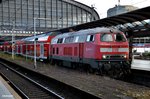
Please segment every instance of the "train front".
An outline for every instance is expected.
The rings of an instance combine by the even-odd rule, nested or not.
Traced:
[[[130,71],[129,56],[129,45],[127,40],[124,34],[121,32],[111,33],[112,32],[108,33],[100,33],[98,37],[99,37],[97,49],[97,53],[100,53],[95,55],[97,55],[97,59],[99,60],[99,68],[107,73],[111,73],[111,75],[115,75],[120,76],[118,75],[126,74]]]

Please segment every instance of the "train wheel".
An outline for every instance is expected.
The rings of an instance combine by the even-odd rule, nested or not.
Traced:
[[[51,59],[50,62],[51,65],[55,65],[56,61],[55,63],[55,60]]]
[[[77,65],[77,64],[72,62],[71,64],[71,68],[74,69],[76,69]]]
[[[114,78],[114,72],[112,68],[108,71],[106,71],[106,75],[112,78]]]
[[[99,75],[103,76],[104,74],[104,65],[99,65],[97,70],[95,71],[98,72]]]
[[[122,70],[124,74],[124,77],[127,77],[131,75],[131,67],[130,63],[124,62],[123,65]]]
[[[117,79],[121,77],[122,77],[123,73],[121,69],[122,68],[118,68],[112,67],[108,72],[108,76],[110,76],[112,78]]]
[[[58,66],[62,66],[63,65],[62,61],[58,60],[56,62],[57,67]]]
[[[98,72],[102,77],[104,74],[102,68],[99,68],[98,71]]]
[[[96,71],[89,65],[87,65],[88,72],[90,73],[94,73]]]

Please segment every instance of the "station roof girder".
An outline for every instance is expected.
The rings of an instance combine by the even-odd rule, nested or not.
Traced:
[[[67,32],[69,32],[69,29],[72,29],[76,31],[83,29],[93,28],[98,27],[108,27],[120,25],[126,25],[123,27],[127,27],[125,29],[121,29],[121,28],[119,29],[125,32],[130,32],[128,31],[132,32],[131,31],[137,33],[138,32],[140,32],[140,28],[141,29],[146,28],[144,29],[149,30],[150,28],[150,23],[147,23],[143,21],[149,19],[150,19],[150,6],[140,9],[136,10],[126,13],[125,13],[118,15],[102,19],[86,23],[74,26],[67,28],[65,28],[57,30],[55,31],[58,31],[62,33]],[[142,27],[135,23],[135,22],[139,22],[143,25]],[[133,27],[128,26],[125,24],[130,23]],[[139,30],[139,31],[137,31],[135,32],[135,30]],[[140,33],[141,35],[143,34],[141,33]],[[149,35],[150,37],[150,32]],[[134,37],[134,33],[133,34]]]

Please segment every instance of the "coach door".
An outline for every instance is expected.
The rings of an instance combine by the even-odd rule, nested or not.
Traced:
[[[17,44],[15,48],[16,54],[18,54],[19,50],[19,48]]]
[[[44,57],[44,44],[42,42],[40,45],[40,57]]]
[[[21,44],[20,47],[20,54],[23,54],[23,49]]]

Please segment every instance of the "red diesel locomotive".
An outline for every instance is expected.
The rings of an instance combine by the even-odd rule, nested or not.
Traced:
[[[127,40],[125,36],[122,32],[115,29],[105,28],[96,28],[92,29],[82,30],[75,32],[71,32],[58,35],[52,39],[51,46],[51,60],[52,62],[56,62],[57,64],[61,64],[67,66],[74,67],[78,65],[87,67],[94,70],[99,70],[102,74],[103,72],[107,73],[111,73],[111,75],[121,75],[121,74],[129,71],[130,70],[129,59],[129,45]]]

